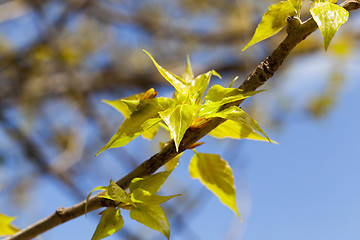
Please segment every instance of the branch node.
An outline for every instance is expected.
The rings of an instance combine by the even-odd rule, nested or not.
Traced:
[[[55,214],[60,218],[62,222],[65,222],[66,220],[66,212],[64,207],[60,207],[56,210]]]
[[[287,26],[286,31],[289,35],[290,34],[302,24],[301,20],[296,16],[292,16],[287,18],[287,24],[288,22]]]

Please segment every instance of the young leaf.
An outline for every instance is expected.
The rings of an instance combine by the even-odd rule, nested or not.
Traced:
[[[288,1],[282,1],[278,3],[270,6],[267,12],[263,16],[261,21],[257,27],[254,35],[250,41],[242,50],[243,51],[252,45],[265,39],[270,37],[278,32],[287,25],[287,18],[295,14],[296,9],[294,8],[293,4]]]
[[[142,133],[142,137],[146,139],[151,140],[154,138],[158,131],[160,126],[161,125],[157,124],[155,125],[150,128],[146,130]]]
[[[183,81],[188,84],[192,82],[190,81],[193,81],[194,77],[192,70],[191,64],[190,61],[189,55],[187,55],[186,68],[185,72],[182,76]]]
[[[222,111],[211,114],[208,114],[206,117],[210,118],[215,117],[220,117],[226,119],[235,121],[240,123],[263,134],[268,140],[270,143],[271,141],[264,131],[261,128],[256,121],[252,118],[246,113],[238,107],[236,106],[232,106]]]
[[[153,194],[157,193],[168,177],[170,175],[171,171],[163,171],[165,172],[161,172],[157,173],[145,178],[134,178],[131,182],[129,188],[131,193],[132,192],[138,188],[145,190]]]
[[[222,104],[224,104],[244,99],[257,93],[261,91],[244,92],[243,90],[236,88],[225,88],[220,85],[213,85],[208,91],[205,97],[205,105],[209,103],[215,102],[219,102]]]
[[[169,108],[175,104],[174,100],[172,99],[160,97],[160,98],[149,99],[141,100],[137,110],[132,113],[131,116],[124,121],[115,134],[110,140],[96,155],[107,149],[112,148],[121,147],[125,145],[134,139],[153,126],[157,124],[161,121],[159,114],[160,111],[163,111]]]
[[[151,54],[144,50],[143,50],[151,59],[158,70],[163,77],[180,93],[187,95],[188,93],[188,89],[183,79],[172,73],[168,71],[159,65],[151,55]]]
[[[200,106],[184,104],[183,105],[179,105],[159,113],[159,114],[164,121],[165,123],[168,127],[170,131],[171,138],[174,139],[174,140],[177,152],[178,151],[180,143],[186,131],[197,117]]]
[[[330,2],[315,2],[310,10],[311,15],[316,22],[322,34],[325,48],[327,51],[330,42],[341,25],[347,21],[349,15],[348,11],[341,7],[337,5]]]
[[[168,239],[170,239],[170,226],[167,218],[163,210],[159,205],[151,204],[147,204],[141,203],[143,204],[137,204],[137,206],[131,209],[130,210],[130,217],[138,222],[143,224],[148,227],[160,232],[161,233]]]
[[[120,210],[112,207],[109,207],[103,211],[102,214],[100,221],[91,239],[92,240],[100,240],[109,236],[118,231],[123,227],[124,223],[124,221],[120,213]]]
[[[196,153],[190,162],[189,169],[190,174],[192,178],[198,178],[203,185],[204,185],[218,197],[219,197],[220,201],[231,209],[240,217],[239,213],[237,209],[235,190],[233,175],[231,168],[226,161],[222,159],[219,155],[215,154]]]
[[[130,117],[131,113],[135,111],[137,108],[140,102],[141,97],[146,93],[141,93],[139,94],[132,95],[130,96],[125,98],[109,101],[111,100],[101,100],[105,103],[113,107],[124,115],[125,119],[126,118]]]
[[[11,222],[17,217],[9,217],[0,213],[0,237],[3,236],[13,235],[14,234],[20,230],[13,226],[12,227]]]
[[[225,88],[219,85],[213,85],[208,91],[204,99],[205,103],[200,111],[200,116],[205,116],[206,114],[210,114],[216,112],[225,104],[238,101],[249,97],[258,93],[262,91],[258,91],[244,92],[243,90],[235,88]]]
[[[220,78],[222,77],[215,71],[213,70],[206,73],[202,74],[198,76],[191,82],[189,86],[190,92],[190,96],[193,104],[200,104],[207,87],[209,84],[210,79],[212,75],[214,75]]]
[[[242,123],[230,120],[227,120],[211,131],[209,134],[210,135],[217,138],[226,138],[243,139],[243,138],[247,139],[263,141],[268,141],[268,139],[262,136],[253,130],[253,129]],[[275,141],[271,140],[272,143],[276,143]]]
[[[137,188],[131,194],[131,200],[135,203],[158,204],[156,205],[161,204],[173,198],[181,195],[181,194],[166,196],[162,196],[150,193],[150,192],[143,189]]]
[[[106,194],[102,196],[101,197],[113,200],[117,202],[127,203],[128,201],[127,193],[120,187],[111,179],[110,182],[109,186],[106,189]]]

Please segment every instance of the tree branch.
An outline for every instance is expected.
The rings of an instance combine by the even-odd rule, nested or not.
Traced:
[[[248,91],[252,91],[263,85],[278,69],[294,47],[317,29],[317,23],[311,18],[303,23],[297,18],[289,18],[287,30],[288,35],[273,52],[273,53],[257,66],[255,70],[250,74],[239,88]],[[166,147],[149,159],[145,161],[127,175],[118,181],[117,184],[124,189],[128,187],[132,179],[136,177],[144,177],[153,173],[171,159],[188,148],[225,120],[219,118],[214,118],[207,124],[200,128],[191,128],[187,130],[181,143],[179,148],[179,152],[176,152],[174,142],[170,141]],[[59,208],[56,212],[44,219],[20,231],[5,240],[24,240],[31,239],[48,230],[54,227],[84,214],[85,210],[85,200],[73,206],[66,208]],[[114,202],[98,197],[104,193],[100,193],[90,198],[87,208],[88,212],[104,207],[112,206]],[[360,0],[348,0],[339,5],[347,10],[350,11],[360,8]],[[238,101],[235,105],[240,105],[243,101]]]

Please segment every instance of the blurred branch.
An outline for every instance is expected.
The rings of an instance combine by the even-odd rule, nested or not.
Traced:
[[[299,19],[292,18],[288,20],[287,36],[273,52],[273,53],[262,62],[257,67],[246,79],[240,87],[242,89],[246,91],[251,91],[256,89],[266,82],[278,69],[294,47],[317,29],[317,25],[314,20],[310,18],[302,24]],[[177,153],[173,141],[170,141],[164,149],[141,164],[131,172],[116,183],[123,189],[128,187],[132,179],[136,177],[144,177],[153,173],[167,162],[178,154],[184,151],[225,120],[218,118],[214,118],[208,124],[201,128],[195,129],[188,129],[180,145]],[[73,206],[66,208],[59,208],[55,213],[44,219],[20,231],[6,240],[24,240],[33,238],[42,233],[54,227],[84,214],[85,206],[85,200]],[[90,198],[88,205],[89,212],[102,207],[114,206],[114,202],[98,197],[102,192]],[[349,11],[360,8],[360,0],[349,0],[340,5]],[[235,104],[238,105],[243,102],[241,100]]]
[[[130,15],[118,12],[106,6],[100,2],[94,1],[87,10],[88,14],[96,18],[100,21],[107,23],[118,24],[132,24],[140,27],[150,34],[160,36],[165,39],[170,39],[180,41],[189,40],[198,42],[202,44],[207,44],[212,45],[221,43],[224,44],[238,44],[240,39],[249,34],[248,32],[241,31],[232,29],[232,31],[221,29],[221,32],[201,33],[195,33],[187,28],[183,27],[163,21],[159,21],[154,18],[142,14]]]
[[[43,173],[48,174],[59,180],[69,187],[69,188],[75,196],[82,197],[80,193],[80,189],[77,189],[74,184],[71,177],[67,171],[60,171],[54,167],[49,164],[45,159],[46,159],[42,152],[39,149],[37,145],[24,134],[24,133],[14,126],[10,126],[10,124],[0,115],[0,121],[9,135],[17,142],[20,143],[24,153],[33,164]]]

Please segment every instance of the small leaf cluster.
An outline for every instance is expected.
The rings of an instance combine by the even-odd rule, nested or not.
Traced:
[[[108,187],[98,187],[91,191],[87,198],[87,202],[92,192],[98,190],[104,190],[106,194],[99,196],[101,197],[115,201],[116,207],[107,207],[101,214],[101,218],[91,240],[99,240],[109,236],[118,231],[123,227],[124,221],[120,211],[121,209],[130,210],[130,217],[148,227],[160,232],[168,239],[170,238],[170,228],[168,220],[163,210],[160,205],[172,198],[181,195],[161,196],[156,194],[167,178],[170,175],[171,171],[166,171],[157,173],[146,178],[137,178],[133,179],[129,187],[129,192],[127,192],[121,188],[114,182],[111,179]]]
[[[276,4],[271,5],[268,10],[263,16],[262,19],[257,27],[251,41],[241,50],[243,51],[252,45],[272,36],[278,32],[287,25],[287,17],[296,16],[299,18],[303,0],[288,0],[286,1],[282,1]],[[312,0],[313,3],[310,6],[310,13],[320,29],[323,39],[325,50],[327,50],[330,43],[335,34],[341,25],[345,23],[348,19],[349,14],[347,10],[337,5],[336,4],[337,0]]]
[[[116,109],[124,115],[125,119],[115,134],[110,140],[97,154],[107,149],[124,146],[135,138],[141,135],[146,138],[152,139],[161,127],[168,131],[179,154],[165,165],[166,172],[157,173],[145,179],[137,178],[131,182],[128,193],[113,182],[107,187],[98,187],[93,190],[105,190],[106,194],[100,197],[111,199],[117,204],[117,208],[108,208],[103,213],[99,224],[93,236],[93,240],[101,239],[112,234],[122,228],[124,223],[120,213],[120,209],[129,209],[131,218],[161,233],[169,239],[170,233],[169,224],[165,214],[159,204],[179,195],[165,196],[156,195],[164,181],[178,164],[181,153],[184,149],[180,149],[181,143],[185,133],[190,128],[200,128],[214,118],[227,119],[208,134],[219,139],[227,137],[240,139],[245,138],[256,140],[272,142],[261,128],[258,123],[234,103],[249,97],[262,91],[246,92],[240,89],[232,88],[235,78],[228,88],[217,85],[213,85],[207,90],[212,75],[221,76],[213,70],[194,77],[188,57],[185,73],[180,77],[160,66],[150,54],[145,51],[148,55],[160,73],[175,89],[173,98],[157,97],[157,92],[152,88],[145,92],[124,98],[111,101],[103,101]],[[199,153],[194,150],[195,154],[190,162],[189,168],[190,176],[198,180],[218,197],[222,203],[230,208],[240,217],[237,207],[234,180],[232,170],[228,163],[217,154]],[[187,148],[194,148],[202,143],[197,143]],[[111,224],[105,224],[110,220]]]
[[[181,78],[160,66],[150,54],[146,52],[149,56],[160,73],[175,89],[174,98],[156,97],[157,93],[153,88],[143,93],[133,95],[129,97],[112,101],[105,101],[123,114],[125,119],[115,134],[105,146],[99,150],[98,154],[107,149],[120,147],[124,146],[137,137],[143,135],[145,138],[152,139],[158,131],[159,127],[163,127],[169,132],[171,137],[174,141],[176,149],[178,152],[180,143],[187,129],[191,127],[195,128],[207,123],[211,118],[218,117],[231,120],[234,126],[237,130],[241,128],[240,134],[245,137],[250,138],[254,137],[258,140],[262,140],[269,139],[254,119],[253,119],[237,106],[232,106],[222,110],[223,105],[245,99],[261,91],[244,92],[243,90],[229,87],[225,88],[219,85],[213,85],[207,92],[206,96],[204,96],[212,75],[221,76],[213,70],[195,77],[193,75],[189,59],[187,59],[187,66],[185,72]],[[260,134],[264,135],[265,139]]]

